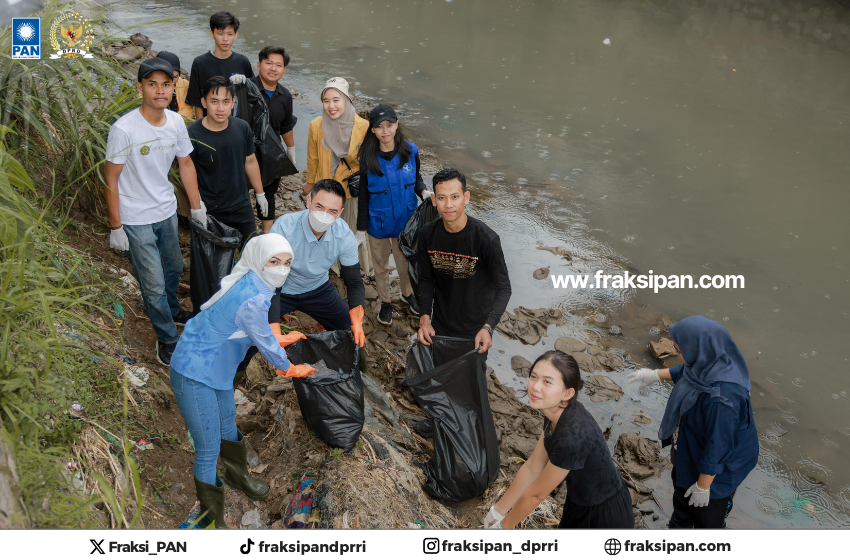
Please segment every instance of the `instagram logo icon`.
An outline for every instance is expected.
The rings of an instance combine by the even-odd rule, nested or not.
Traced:
[[[438,538],[424,538],[423,541],[423,553],[428,554],[438,554],[439,552],[440,542]]]

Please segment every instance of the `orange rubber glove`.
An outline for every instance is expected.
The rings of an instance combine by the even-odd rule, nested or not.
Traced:
[[[355,339],[355,343],[362,347],[365,345],[365,336],[362,325],[364,316],[364,310],[362,305],[350,310],[351,324],[352,322],[351,329]]]
[[[290,368],[285,372],[277,368],[276,373],[284,377],[300,378],[305,377],[311,375],[315,372],[315,368],[305,365],[299,365],[291,364]]]
[[[297,331],[292,331],[284,336],[281,332],[281,328],[279,323],[274,323],[269,325],[274,335],[281,347],[285,348],[289,345],[301,339],[306,339],[306,335],[304,333]]]

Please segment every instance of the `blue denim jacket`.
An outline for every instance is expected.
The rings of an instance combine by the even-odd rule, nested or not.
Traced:
[[[278,369],[287,370],[290,366],[285,350],[280,346],[272,332],[268,322],[268,312],[273,292],[254,271],[249,271],[217,302],[187,322],[171,360],[171,368],[184,376],[218,390],[231,389],[237,367],[244,358],[249,347],[255,345],[267,360]]]
[[[722,395],[732,402],[733,408],[709,398],[708,394],[702,394],[695,405],[685,412],[680,419],[676,455],[676,486],[687,489],[697,480],[700,474],[716,475],[711,487],[711,499],[725,498],[731,495],[757,464],[759,452],[758,438],[748,391],[743,387],[734,383],[718,382]],[[681,379],[683,365],[669,368],[674,383]]]

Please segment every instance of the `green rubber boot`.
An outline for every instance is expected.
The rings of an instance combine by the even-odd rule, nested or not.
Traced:
[[[237,371],[234,378],[233,383],[233,387],[234,391],[237,389],[245,375],[246,371],[242,370],[243,371]]]
[[[239,441],[221,440],[220,457],[226,468],[224,482],[229,486],[242,491],[252,500],[257,501],[266,499],[270,492],[269,485],[251,476],[248,472],[246,443],[242,434],[237,430]]]
[[[225,529],[227,528],[224,518],[224,486],[217,477],[218,486],[214,486],[195,479],[196,493],[201,505],[201,513],[198,519],[198,526],[205,528],[212,529],[220,528]]]

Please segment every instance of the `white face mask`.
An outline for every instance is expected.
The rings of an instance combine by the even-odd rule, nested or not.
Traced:
[[[274,267],[265,267],[263,270],[263,279],[276,288],[279,288],[283,286],[290,271],[290,267],[281,265]]]
[[[335,217],[324,211],[314,211],[310,210],[308,217],[310,226],[315,231],[319,233],[325,232],[327,230],[332,226],[336,219]]]

